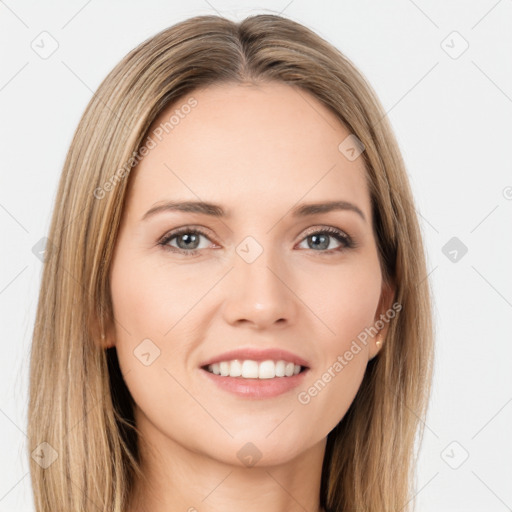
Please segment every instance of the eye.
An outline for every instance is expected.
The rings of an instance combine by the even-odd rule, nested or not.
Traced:
[[[347,249],[356,247],[356,243],[352,240],[352,238],[340,230],[330,227],[325,228],[308,233],[303,240],[306,241],[311,240],[307,248],[319,252],[326,254],[330,254],[336,252],[340,252]],[[329,248],[331,245],[331,241],[333,238],[339,243],[338,247],[334,247]]]
[[[184,227],[165,234],[157,244],[167,250],[189,256],[193,256],[197,254],[203,249],[208,248],[208,244],[200,248],[200,241],[201,237],[211,241],[207,234],[198,228]],[[357,245],[352,238],[340,230],[332,227],[327,227],[322,229],[309,232],[301,243],[305,241],[312,240],[305,249],[308,249],[325,254],[330,254],[352,248],[356,247]],[[338,243],[338,247],[330,248],[332,239],[335,239]]]
[[[208,236],[202,231],[196,228],[185,227],[166,234],[158,243],[158,245],[163,246],[164,249],[187,255],[193,255],[198,254],[199,250],[207,247],[199,247],[201,237],[207,238],[209,240]],[[176,239],[176,246],[170,243]]]

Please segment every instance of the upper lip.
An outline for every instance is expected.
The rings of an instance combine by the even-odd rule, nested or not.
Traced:
[[[256,361],[273,360],[275,361],[282,360],[289,362],[293,362],[294,364],[309,368],[309,363],[305,360],[297,355],[284,349],[271,348],[265,349],[249,347],[229,351],[213,357],[202,363],[200,366],[205,367],[212,364],[219,363],[223,361],[240,360],[252,360]]]

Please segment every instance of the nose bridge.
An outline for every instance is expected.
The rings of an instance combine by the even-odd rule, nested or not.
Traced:
[[[292,321],[295,313],[295,306],[294,295],[290,289],[287,280],[288,273],[282,276],[285,265],[281,260],[284,255],[280,255],[276,247],[270,247],[270,237],[265,238],[266,247],[252,236],[247,236],[236,248],[234,267],[230,275],[234,286],[230,286],[230,292],[226,300],[225,313],[229,322],[247,321],[261,326],[268,326],[275,322]]]

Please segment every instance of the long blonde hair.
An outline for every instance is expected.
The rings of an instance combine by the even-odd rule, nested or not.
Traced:
[[[109,273],[131,169],[136,164],[139,150],[155,117],[167,106],[210,84],[275,81],[300,87],[320,100],[364,145],[364,159],[371,198],[374,229],[384,280],[393,280],[397,289],[394,298],[403,308],[390,324],[384,347],[368,364],[363,382],[348,412],[328,436],[321,481],[320,505],[330,512],[352,511],[385,512],[409,510],[416,458],[415,435],[422,434],[430,393],[433,353],[433,331],[430,292],[421,233],[404,164],[395,137],[375,93],[354,65],[338,50],[303,25],[276,15],[258,15],[236,22],[217,16],[196,16],[157,33],[129,53],[106,77],[89,103],[78,126],[63,167],[50,228],[48,252],[44,266],[31,353],[28,428],[31,475],[36,512],[77,511],[122,512],[127,508],[136,478],[142,478],[137,441],[139,434],[133,418],[133,401],[119,369],[115,348],[105,349],[99,340],[105,326],[114,323],[109,284]]]

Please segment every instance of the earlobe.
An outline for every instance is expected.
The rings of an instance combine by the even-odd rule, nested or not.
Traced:
[[[105,327],[104,322],[98,319],[95,323],[94,329],[92,333],[92,339],[103,349],[111,348],[115,346],[115,339],[114,330],[109,326]]]
[[[103,330],[101,336],[101,345],[103,349],[106,349],[111,348],[115,346],[115,337],[110,334],[106,334]]]
[[[385,282],[382,287],[381,295],[375,318],[374,325],[379,331],[375,339],[375,346],[370,349],[369,360],[373,359],[379,353],[383,346],[388,330],[390,319],[387,312],[391,309],[393,298],[395,294],[395,286],[393,282]]]
[[[376,348],[374,350],[373,346],[370,350],[370,354],[369,361],[373,359],[377,356],[381,349],[383,344],[384,337],[379,333],[375,342],[375,344]]]
[[[378,306],[376,314],[374,321],[377,325],[377,322],[382,323],[383,317],[387,318],[388,315],[387,312],[392,309],[392,304],[396,289],[394,282],[384,282],[382,286],[381,295]],[[387,331],[387,324],[383,327],[379,328],[379,331],[382,331],[385,338],[385,334]]]

